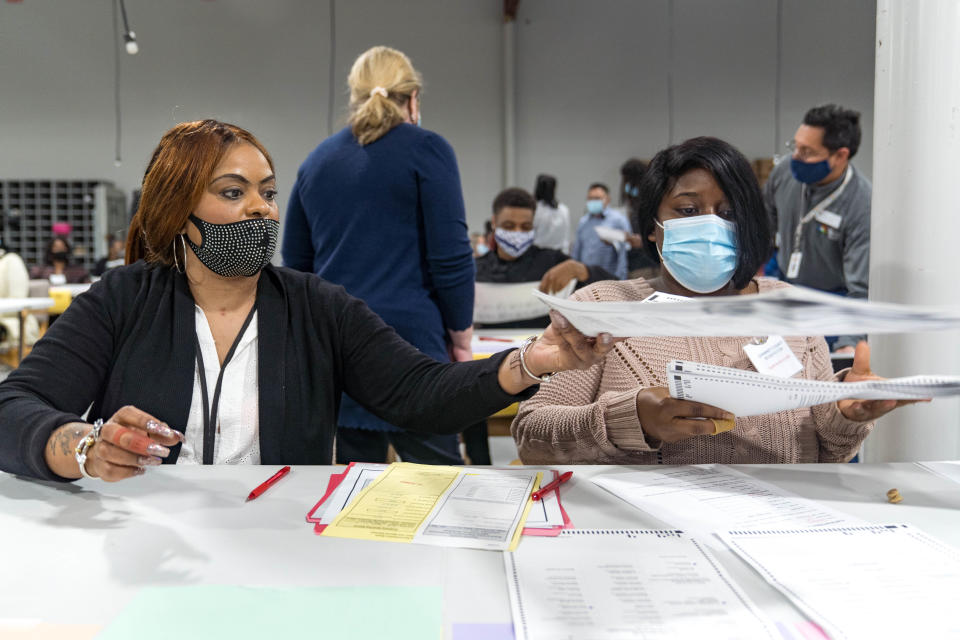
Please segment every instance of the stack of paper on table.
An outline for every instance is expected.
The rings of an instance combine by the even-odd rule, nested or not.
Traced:
[[[770,583],[821,625],[832,639],[910,638],[960,638],[960,618],[956,614],[957,595],[960,591],[960,551],[938,541],[907,525],[873,525],[869,526],[786,530],[730,531],[720,535],[721,539]]]
[[[547,315],[547,309],[531,294],[539,288],[540,282],[508,283],[496,283],[476,282],[475,286],[474,323],[504,323],[524,321]],[[577,282],[574,278],[564,288],[554,294],[559,299],[567,298],[575,288]]]
[[[351,463],[343,473],[331,475],[327,491],[321,499],[307,514],[307,521],[315,524],[315,533],[322,533],[341,511],[390,466],[385,464],[361,463]],[[560,488],[543,495],[541,501],[533,501],[524,523],[523,534],[527,535],[550,536],[557,536],[562,529],[572,527],[571,522],[560,501]],[[554,478],[560,474],[556,471],[552,471]]]
[[[594,639],[619,640],[681,638],[741,639],[778,637],[772,626],[705,548],[680,531],[635,530],[572,530],[550,540],[525,539],[516,552],[504,554],[516,640]]]
[[[917,376],[856,382],[839,382],[780,377],[746,370],[699,363],[675,360],[667,366],[667,376],[671,397],[699,402],[718,407],[741,417],[766,414],[828,403],[847,398],[909,400],[960,395],[960,376]]]
[[[719,546],[712,532],[736,529],[750,529],[831,527],[863,523],[858,519],[844,514],[723,465],[708,464],[670,467],[651,467],[642,471],[603,474],[593,478],[593,482],[630,504],[671,526],[695,535],[712,546]]]
[[[320,503],[308,515],[308,520],[323,526],[321,535],[326,536],[499,550],[515,549],[532,503],[529,496],[540,484],[542,472],[525,469],[487,469],[395,463],[371,478],[364,489],[359,487],[366,481],[360,476],[339,482],[349,492],[360,489],[342,510],[331,509],[318,517]],[[338,488],[327,485],[332,506],[339,506],[341,497],[334,497]]]
[[[618,337],[651,336],[735,336],[871,334],[946,330],[960,328],[960,309],[953,307],[921,307],[851,299],[799,287],[789,287],[762,294],[715,297],[700,297],[668,304],[645,304],[641,301],[620,301],[598,302],[564,300],[536,291],[532,294],[562,314],[582,333],[593,337],[604,331]]]

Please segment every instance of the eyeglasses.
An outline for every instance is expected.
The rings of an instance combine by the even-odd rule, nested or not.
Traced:
[[[806,162],[816,159],[821,154],[808,148],[805,148],[798,150],[795,140],[791,139],[786,142],[785,146],[789,151],[790,155],[794,156],[800,160]],[[827,156],[828,158],[831,152],[827,149]]]

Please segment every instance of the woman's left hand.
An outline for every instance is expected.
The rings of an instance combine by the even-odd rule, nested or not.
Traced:
[[[607,333],[602,333],[595,337],[587,337],[574,327],[569,321],[556,311],[550,311],[551,323],[540,338],[531,346],[525,356],[525,360],[530,370],[538,375],[572,369],[586,369],[603,360],[616,344],[626,338],[615,338]]]
[[[837,402],[840,412],[849,420],[861,422],[867,422],[875,420],[898,407],[919,402],[927,402],[931,400],[867,400],[845,399]],[[845,377],[844,382],[855,382],[869,380],[883,380],[884,378],[874,375],[870,368],[870,348],[866,341],[862,341],[856,346],[852,368]]]

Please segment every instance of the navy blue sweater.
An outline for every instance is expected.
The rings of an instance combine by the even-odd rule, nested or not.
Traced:
[[[361,147],[347,127],[321,143],[301,165],[289,200],[284,228],[282,255],[285,266],[314,273],[346,288],[348,293],[361,299],[406,340],[436,360],[447,361],[446,329],[463,330],[472,324],[474,285],[474,264],[469,243],[459,174],[453,149],[441,136],[413,125],[401,124],[373,143]],[[341,407],[340,425],[387,430],[393,428],[346,397]]]

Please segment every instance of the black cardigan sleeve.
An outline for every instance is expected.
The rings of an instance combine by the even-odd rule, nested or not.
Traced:
[[[361,301],[341,291],[340,298],[335,304],[340,311],[337,319],[340,344],[340,367],[344,391],[377,416],[404,429],[432,433],[456,433],[514,402],[527,399],[537,391],[538,386],[533,386],[516,395],[507,394],[499,385],[498,374],[500,364],[511,352],[505,351],[486,359],[460,363],[439,363],[405,341]]]
[[[95,284],[85,293],[77,297],[16,369],[0,385],[0,469],[6,472],[52,480],[67,480],[51,472],[44,458],[44,449],[51,433],[61,425],[80,420],[93,401],[108,375],[114,340],[113,323],[105,302],[105,287],[102,282]]]

